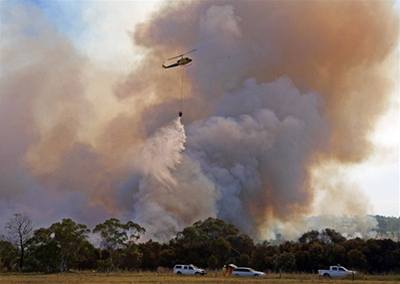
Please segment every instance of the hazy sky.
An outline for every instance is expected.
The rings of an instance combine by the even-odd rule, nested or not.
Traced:
[[[162,0],[142,1],[58,1],[24,0],[23,3],[28,3],[38,7],[58,31],[66,35],[73,43],[81,53],[87,56],[101,68],[123,73],[131,69],[134,64],[140,60],[143,50],[135,46],[129,34],[133,32],[136,24],[146,19],[161,4]],[[399,164],[400,122],[399,110],[400,100],[400,87],[399,80],[396,80],[396,88],[392,96],[391,102],[385,113],[375,126],[375,131],[369,135],[375,147],[374,154],[367,160],[360,164],[349,166],[345,169],[344,174],[369,197],[372,206],[370,213],[396,216],[400,215],[399,177],[400,173]],[[397,61],[395,73],[397,78],[400,78],[399,64],[400,60],[399,47],[390,59]],[[399,7],[400,0],[395,4]]]

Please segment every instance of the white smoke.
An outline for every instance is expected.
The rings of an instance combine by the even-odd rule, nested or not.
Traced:
[[[136,188],[133,198],[134,202],[133,206],[135,219],[146,227],[148,232],[147,236],[162,240],[166,240],[183,227],[200,219],[216,215],[216,209],[215,204],[217,196],[213,183],[202,173],[199,164],[184,153],[186,137],[184,128],[179,117],[170,124],[160,128],[144,142],[134,159],[132,173],[137,177],[132,186]]]
[[[167,187],[176,186],[176,181],[171,172],[175,170],[177,166],[181,163],[182,157],[182,153],[185,148],[186,136],[184,128],[179,117],[169,125],[161,128],[152,136],[145,141],[141,146],[133,148],[128,157],[134,157],[133,164],[133,168],[145,178],[150,176]]]

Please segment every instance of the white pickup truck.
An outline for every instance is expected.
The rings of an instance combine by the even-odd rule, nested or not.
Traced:
[[[349,276],[353,276],[354,278],[355,271],[353,271],[349,270],[342,266],[338,265],[336,266],[330,266],[329,270],[318,270],[318,274],[321,276],[329,278],[340,278]]]

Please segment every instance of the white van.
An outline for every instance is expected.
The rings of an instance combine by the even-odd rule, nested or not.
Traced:
[[[201,269],[191,264],[186,265],[178,264],[174,266],[173,271],[175,274],[182,275],[204,275],[206,274],[205,270]]]

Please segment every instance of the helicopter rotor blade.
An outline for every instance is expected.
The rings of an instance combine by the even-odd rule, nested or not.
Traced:
[[[182,55],[178,55],[170,58],[167,58],[167,60],[170,60],[178,58],[183,56],[185,54],[180,54]]]
[[[182,57],[187,54],[191,53],[195,51],[197,51],[197,49],[193,49],[189,51],[173,57],[167,59],[167,60],[171,60],[177,58]]]
[[[183,54],[184,55],[197,51],[197,49],[193,49]]]

